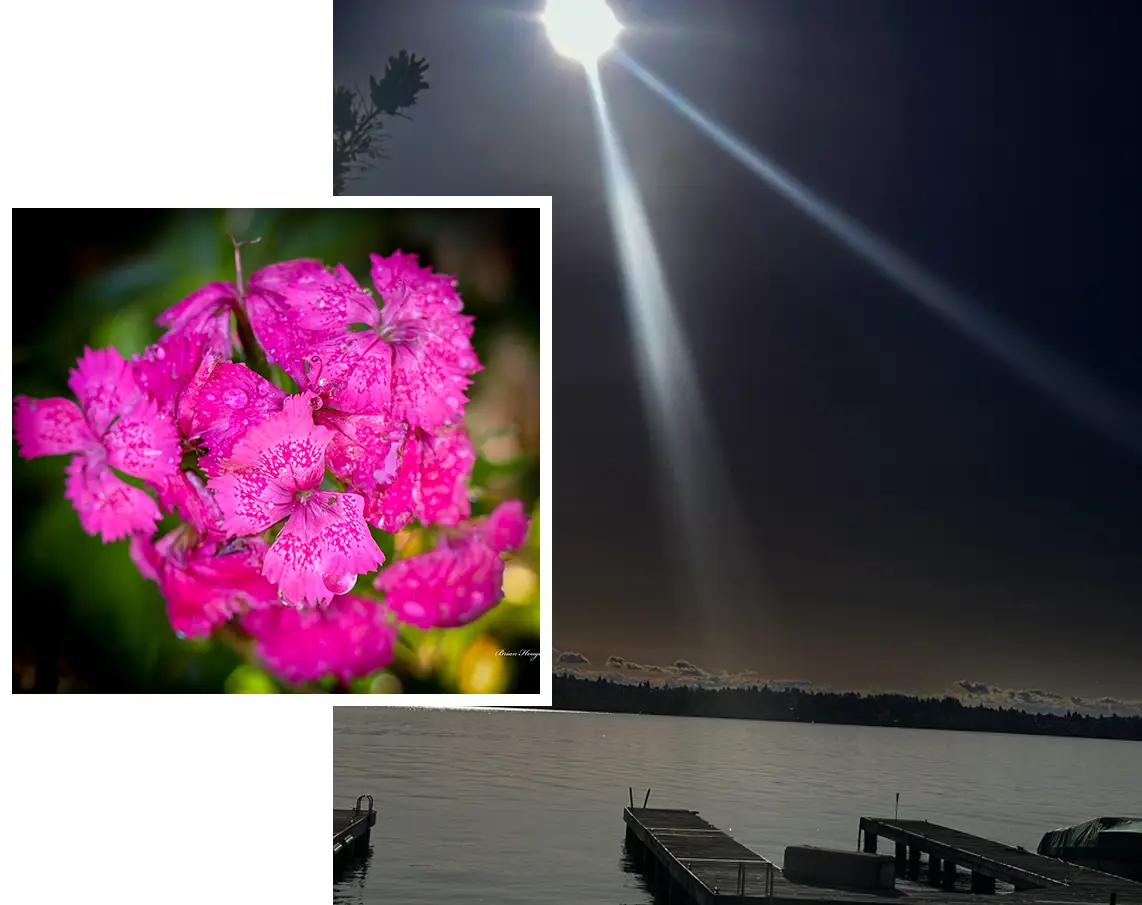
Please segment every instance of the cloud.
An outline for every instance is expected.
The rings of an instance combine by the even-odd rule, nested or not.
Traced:
[[[647,681],[660,685],[714,689],[729,688],[744,688],[766,685],[775,690],[799,689],[808,690],[813,684],[806,680],[764,679],[756,671],[743,671],[735,673],[714,673],[682,658],[667,666],[634,662],[618,655],[610,655],[602,666],[592,666],[585,656],[572,652],[556,652],[555,662],[557,673],[591,678],[605,678],[619,684],[637,684]]]
[[[1007,689],[981,682],[960,680],[951,687],[948,693],[970,706],[981,705],[999,708],[1016,709],[1031,713],[1064,714],[1069,711],[1092,716],[1112,715],[1127,716],[1142,716],[1142,701],[1121,700],[1112,697],[1088,698],[1072,695],[1066,696],[1042,689]]]

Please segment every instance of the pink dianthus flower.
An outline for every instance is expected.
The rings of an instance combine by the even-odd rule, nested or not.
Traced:
[[[152,531],[161,514],[151,496],[117,477],[112,468],[159,486],[177,473],[180,450],[179,436],[170,418],[141,389],[128,363],[112,348],[97,350],[86,349],[67,381],[79,404],[64,398],[35,399],[17,396],[14,426],[21,455],[29,459],[44,455],[77,453],[66,468],[66,497],[73,503],[86,534],[100,534],[105,544],[137,532]]]
[[[442,539],[437,548],[393,563],[379,573],[374,582],[376,589],[385,592],[385,603],[401,621],[423,628],[453,627],[469,623],[488,611],[501,599],[504,564],[499,554],[522,545],[529,524],[520,502],[510,501],[502,504],[487,518],[473,523]]]
[[[223,512],[223,530],[230,535],[254,535],[286,519],[265,557],[262,575],[278,586],[285,601],[296,606],[323,604],[353,588],[357,575],[375,570],[385,560],[363,518],[364,501],[359,495],[318,490],[325,474],[325,452],[333,433],[328,428],[313,424],[310,395],[288,396],[281,410],[248,431],[219,464],[222,473],[207,482]]]
[[[206,637],[216,627],[244,610],[280,605],[276,589],[261,575],[261,566],[268,544],[256,537],[234,540],[229,542],[199,541],[193,532],[182,525],[155,542],[138,535],[131,540],[130,555],[142,574],[156,582],[167,602],[167,612],[171,626],[180,637]]]
[[[255,652],[264,663],[288,681],[297,682],[313,681],[331,674],[346,682],[389,665],[397,633],[396,625],[377,601],[347,593],[323,608],[295,609],[281,606],[247,612],[242,618],[242,625],[255,639]]]
[[[331,272],[313,261],[290,261],[260,271],[251,278],[247,304],[252,328],[267,351],[300,386],[322,396],[324,406],[346,413],[387,415],[388,421],[431,430],[462,419],[470,377],[481,367],[471,345],[473,317],[461,314],[462,304],[452,279],[417,265],[415,256],[397,252],[388,258],[372,254],[372,275],[383,302],[379,305],[341,265]]]

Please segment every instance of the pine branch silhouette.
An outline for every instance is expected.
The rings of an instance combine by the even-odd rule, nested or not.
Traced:
[[[429,68],[426,60],[403,50],[389,58],[382,76],[379,80],[370,74],[368,94],[342,86],[335,86],[333,97],[333,174],[334,194],[343,194],[348,180],[373,167],[378,160],[386,158],[385,141],[390,137],[382,131],[382,117],[405,116],[404,111],[414,106],[419,92],[429,88],[423,74]]]

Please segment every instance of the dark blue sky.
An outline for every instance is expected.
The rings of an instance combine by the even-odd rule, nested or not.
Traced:
[[[878,685],[933,692],[961,679],[1079,694],[1142,695],[1142,462],[1024,383],[864,263],[729,157],[612,59],[604,64],[604,83],[705,388],[764,592],[723,608],[713,631],[695,631],[712,608],[676,595],[669,563],[685,556],[680,534],[661,518],[606,205],[594,120],[583,74],[553,56],[527,2],[335,0],[335,82],[364,84],[400,48],[428,57],[430,85],[407,121],[392,125],[391,159],[353,190],[369,194],[550,194],[554,196],[554,601],[556,645],[601,660],[612,654],[654,662],[685,658],[711,669],[744,669],[849,687]],[[1142,293],[1135,263],[1142,234],[1139,47],[1142,12],[1136,2],[806,0],[615,0],[630,27],[623,46],[631,56],[836,206],[900,247],[923,266],[1142,409]]]

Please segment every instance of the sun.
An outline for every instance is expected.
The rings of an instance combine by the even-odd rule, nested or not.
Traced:
[[[611,49],[622,30],[622,26],[605,0],[548,0],[542,19],[553,47],[561,54],[576,61],[585,67],[594,65],[602,55]]]

